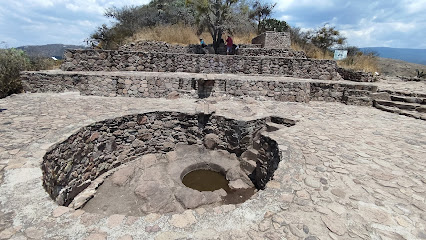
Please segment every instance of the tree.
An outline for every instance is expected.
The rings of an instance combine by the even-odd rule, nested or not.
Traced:
[[[238,8],[238,0],[188,0],[187,3],[193,6],[196,14],[196,22],[198,26],[198,34],[199,34],[207,30],[211,34],[213,42],[213,46],[216,53],[218,48],[224,32],[232,33],[235,27],[234,26],[239,20],[235,17],[239,15],[238,13],[241,8]]]
[[[143,28],[159,25],[175,24],[180,23],[191,25],[195,23],[194,12],[192,9],[187,7],[185,0],[173,0],[169,1],[165,0],[152,0],[148,4],[140,6],[125,6],[121,8],[114,7],[106,9],[105,16],[113,19],[116,21],[110,28],[105,24],[97,28],[97,29],[86,41],[89,45],[96,46],[100,46],[105,49],[112,49],[116,48],[123,43],[125,39],[132,36]]]
[[[324,51],[324,52],[328,50],[333,46],[337,44],[337,45],[341,45],[345,43],[346,38],[340,35],[340,32],[333,27],[331,27],[326,24],[324,26],[309,34],[309,38],[312,44],[313,44]]]
[[[263,26],[265,25],[267,19],[271,14],[273,10],[273,9],[276,5],[276,3],[271,4],[265,3],[259,0],[255,0],[252,6],[252,9],[250,15],[249,15],[251,19],[253,19],[257,22],[258,26],[258,33],[259,35],[262,31],[262,22],[264,23]]]
[[[282,32],[289,31],[290,27],[285,21],[281,21],[276,19],[265,19],[260,22],[258,26],[258,32],[259,34],[267,31],[273,31]]]

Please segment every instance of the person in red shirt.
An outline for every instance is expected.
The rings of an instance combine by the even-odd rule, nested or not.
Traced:
[[[227,54],[228,56],[231,52],[232,54],[233,42],[233,41],[231,37],[229,35],[226,40],[227,46]]]

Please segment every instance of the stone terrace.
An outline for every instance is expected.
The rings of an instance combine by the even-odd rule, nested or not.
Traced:
[[[292,103],[269,101],[255,101],[251,98],[212,98],[218,115],[244,120],[264,117],[270,115],[297,120],[296,125],[269,134],[282,148],[286,147],[290,154],[288,162],[282,162],[264,191],[260,191],[251,200],[239,205],[225,205],[209,210],[203,209],[189,210],[183,213],[162,215],[152,214],[142,217],[136,217],[119,215],[105,216],[67,208],[56,205],[42,187],[40,164],[47,148],[66,138],[82,127],[94,122],[125,115],[153,111],[177,111],[193,113],[199,108],[197,101],[192,99],[164,99],[82,96],[77,93],[43,93],[14,95],[0,100],[0,139],[0,239],[213,239],[425,239],[426,215],[426,170],[426,126],[423,121],[378,110],[374,108],[353,106],[326,102]]]
[[[246,74],[255,74],[289,76],[301,78],[309,78],[327,80],[340,80],[341,78],[337,71],[337,66],[335,62],[330,60],[321,60],[301,58],[258,56],[228,55],[200,54],[190,54],[151,52],[119,51],[115,50],[67,50],[65,53],[65,59],[61,70],[68,71],[134,71],[157,72],[178,72],[201,73],[223,73]]]

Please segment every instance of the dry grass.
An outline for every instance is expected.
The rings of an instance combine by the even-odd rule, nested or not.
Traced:
[[[378,61],[377,57],[370,55],[365,55],[361,53],[357,55],[349,57],[346,59],[341,61],[337,61],[338,66],[342,67],[346,69],[350,69],[358,71],[371,72],[371,73],[378,72]],[[329,51],[325,52],[318,48],[310,44],[307,44],[303,46],[293,43],[292,44],[291,49],[298,51],[304,51],[308,58],[321,59],[332,59],[334,58],[333,54]]]
[[[256,32],[250,32],[246,33],[238,33],[230,37],[234,38],[233,39],[233,42],[236,44],[251,44],[252,39],[256,37],[257,36]],[[226,37],[226,35],[223,36]]]
[[[292,43],[291,47],[293,50],[300,51],[304,51],[306,54],[308,58],[321,59],[333,59],[333,55],[329,52],[327,51],[325,52],[317,47],[311,44],[307,44],[303,46],[299,45],[296,43]]]
[[[135,34],[130,38],[125,41],[128,42],[135,42],[141,40],[147,40],[162,41],[174,44],[182,44],[182,45],[199,43],[199,39],[196,35],[194,29],[188,26],[180,25],[172,25],[170,26],[159,26],[151,28],[145,28]]]
[[[374,73],[375,72],[379,72],[378,67],[378,59],[376,56],[360,54],[355,55],[357,56],[352,56],[347,58],[347,59],[341,61],[337,61],[338,65],[341,67],[354,70],[361,71]]]
[[[187,45],[188,44],[199,44],[199,39],[203,38],[206,44],[212,44],[212,38],[210,34],[206,32],[199,35],[196,34],[196,31],[193,27],[180,24],[177,25],[159,26],[148,28],[143,29],[134,35],[130,38],[126,39],[126,43],[130,42],[134,42],[142,40],[146,40],[161,41],[173,44]],[[233,35],[233,39],[236,44],[251,43],[251,39],[257,35],[254,33],[241,33]],[[222,38],[226,38],[227,34],[224,34]]]

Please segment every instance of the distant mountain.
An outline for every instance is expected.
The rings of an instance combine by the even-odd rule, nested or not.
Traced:
[[[360,50],[365,51],[370,51],[377,52],[381,58],[388,58],[402,60],[408,62],[426,65],[426,49],[416,49],[398,48],[376,47],[369,47],[367,48],[360,48]]]
[[[387,58],[383,58],[379,57],[378,60],[378,68],[380,74],[388,76],[400,76],[413,77],[417,75],[416,69],[420,70],[418,71],[426,72],[426,65],[406,62],[406,61],[399,60]]]
[[[54,44],[46,44],[48,45],[43,45],[23,46],[19,47],[16,49],[20,49],[26,52],[28,56],[33,57],[54,57],[58,59],[62,59],[64,54],[64,50],[67,49],[79,49],[86,48],[83,46],[74,45]]]

